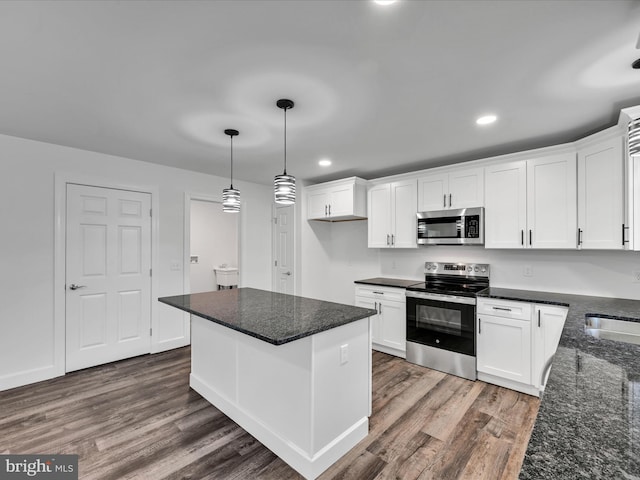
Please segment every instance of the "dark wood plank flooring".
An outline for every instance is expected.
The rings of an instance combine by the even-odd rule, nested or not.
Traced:
[[[0,393],[0,453],[35,454],[63,453],[79,455],[80,479],[249,479],[282,480],[303,478],[287,465],[195,392],[189,389],[190,349],[186,347],[164,353],[139,357],[72,373],[62,377]],[[386,354],[373,352],[373,409],[368,436],[319,478],[323,480],[335,479],[447,479],[517,479],[539,403],[539,399],[478,381],[473,382],[414,365]]]

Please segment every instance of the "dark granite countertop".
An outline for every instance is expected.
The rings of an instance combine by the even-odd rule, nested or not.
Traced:
[[[389,287],[406,288],[421,282],[425,280],[411,280],[379,277],[375,278],[365,279],[361,280],[357,280],[353,283],[359,284],[374,285],[376,286]]]
[[[550,480],[589,479],[640,479],[640,346],[592,337],[584,332],[585,315],[593,314],[633,321],[640,321],[640,301],[635,300],[493,288],[479,292],[478,296],[569,306],[567,319],[554,360],[520,474],[520,479]]]
[[[375,310],[250,288],[240,288],[159,298],[159,301],[275,345],[280,345],[377,314]]]

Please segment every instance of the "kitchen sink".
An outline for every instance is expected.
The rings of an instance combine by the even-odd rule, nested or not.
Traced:
[[[640,322],[636,322],[595,316],[585,316],[585,333],[599,339],[611,340],[633,344],[640,345]]]

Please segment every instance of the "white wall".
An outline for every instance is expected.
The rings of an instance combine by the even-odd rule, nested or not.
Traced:
[[[191,200],[191,219],[190,254],[198,256],[198,263],[190,263],[190,292],[194,293],[215,290],[217,286],[214,269],[224,263],[229,267],[238,267],[238,237],[237,233],[238,225],[238,215],[234,213],[224,213],[221,203],[196,200]]]
[[[156,296],[183,294],[184,282],[184,205],[185,191],[216,197],[227,185],[227,179],[133,160],[18,138],[0,135],[0,223],[2,230],[0,237],[0,253],[2,272],[0,279],[0,390],[50,377],[65,371],[57,354],[63,346],[56,339],[56,326],[54,318],[54,187],[56,174],[84,175],[112,181],[117,184],[148,186],[157,190],[159,198],[158,209],[154,214],[158,223],[158,263],[154,269],[154,281],[157,285]],[[269,235],[250,235],[248,225],[255,231],[270,231],[271,187],[243,182],[237,182],[243,196],[241,217],[239,262],[241,285],[271,289],[271,243]],[[183,330],[183,314],[177,310],[158,303],[154,323],[154,349],[172,348],[185,342]],[[171,263],[178,261],[180,270],[171,270]]]
[[[640,283],[633,283],[633,270],[640,270],[640,253],[626,251],[488,250],[481,247],[457,246],[430,246],[413,249],[367,249],[367,221],[337,223],[311,222],[306,220],[305,210],[300,221],[302,241],[301,257],[302,271],[302,295],[326,300],[352,304],[354,300],[354,280],[378,276],[423,280],[424,261],[451,261],[489,263],[491,267],[491,285],[496,287],[581,294],[623,298],[640,299]],[[523,274],[525,265],[533,267],[533,276],[526,278]]]

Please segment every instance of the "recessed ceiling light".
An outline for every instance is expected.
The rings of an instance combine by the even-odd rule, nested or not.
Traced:
[[[384,6],[390,5],[396,2],[398,0],[373,0],[374,2],[375,3],[379,5]]]
[[[319,166],[326,167],[330,166],[332,163],[332,161],[328,159],[321,159],[318,163]]]
[[[494,123],[497,119],[497,116],[493,115],[484,115],[486,116],[479,117],[475,122],[479,125],[486,125]]]

